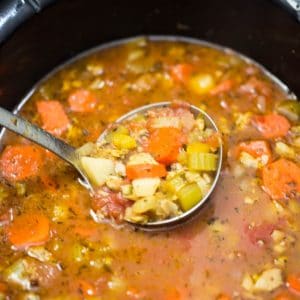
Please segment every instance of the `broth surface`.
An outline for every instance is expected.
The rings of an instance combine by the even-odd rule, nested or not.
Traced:
[[[0,299],[142,299],[146,300],[273,299],[300,299],[300,226],[299,169],[300,129],[299,118],[290,119],[278,113],[278,106],[289,97],[255,65],[245,62],[235,55],[203,46],[180,42],[156,42],[140,39],[130,43],[103,50],[80,59],[57,72],[40,85],[20,112],[22,116],[55,134],[74,146],[79,147],[88,142],[94,142],[107,125],[134,108],[154,102],[171,101],[186,101],[206,111],[215,121],[222,133],[224,156],[222,171],[217,187],[208,203],[196,219],[179,229],[163,233],[148,233],[135,231],[126,226],[96,223],[89,212],[95,201],[77,180],[78,174],[68,165],[50,153],[11,133],[6,133],[0,162],[2,175],[0,185]],[[266,186],[267,179],[277,170],[273,163],[283,159],[283,166],[291,166],[288,185],[279,172],[278,190],[274,191],[274,180]],[[11,167],[21,161],[19,150],[25,146],[31,146],[25,171]],[[41,230],[30,229],[35,238],[26,241],[28,223],[38,220],[37,229],[41,222],[40,215],[47,220]],[[261,116],[282,116],[268,132],[268,117],[262,121]],[[263,146],[251,150],[250,141],[261,141]],[[26,216],[29,220],[22,225],[22,216]],[[48,102],[55,103],[54,107],[46,106]],[[77,91],[89,93],[76,95]],[[18,219],[20,224],[16,231]]]

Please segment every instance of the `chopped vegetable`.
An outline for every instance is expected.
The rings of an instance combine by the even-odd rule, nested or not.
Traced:
[[[178,191],[178,200],[181,207],[184,211],[186,211],[190,209],[194,206],[201,200],[202,196],[202,192],[198,185],[196,183],[192,183],[185,186]]]
[[[178,156],[180,147],[182,146],[182,142],[183,138],[181,131],[176,128],[161,128],[154,130],[151,134],[149,138],[149,144],[147,150],[160,162],[165,164],[169,164],[176,161]]]
[[[287,285],[290,290],[295,292],[300,293],[300,275],[298,274],[291,274],[287,276]]]
[[[300,193],[300,167],[296,164],[286,159],[280,159],[264,167],[262,171],[263,186],[265,191],[274,199],[279,199],[291,196],[296,193]]]
[[[273,269],[269,269],[265,271],[261,274],[259,276],[255,283],[254,288],[257,291],[272,291],[274,290],[283,284],[282,276],[282,272],[280,269],[274,268]]]
[[[18,181],[25,180],[38,174],[43,165],[43,159],[41,151],[37,146],[27,145],[15,145],[13,146],[7,146],[1,156],[0,161],[1,173],[6,179],[14,181]]]
[[[126,168],[126,174],[129,180],[140,178],[159,177],[165,177],[167,174],[165,166],[161,164],[140,164],[136,165],[128,165]]]
[[[104,184],[107,179],[109,175],[113,175],[115,172],[115,168],[114,170],[115,165],[113,161],[109,159],[103,158],[96,158],[84,156],[83,155],[80,159],[83,168],[87,174],[88,177],[95,185],[100,186]]]
[[[247,167],[256,168],[260,168],[270,162],[272,158],[272,155],[271,150],[269,144],[265,141],[250,141],[248,142],[244,142],[240,143],[237,147],[237,152],[240,157],[240,160],[243,165]]]
[[[30,273],[33,271],[28,269],[29,265],[27,260],[25,259],[19,259],[6,269],[4,271],[4,277],[7,281],[15,284],[20,286],[24,289],[26,290],[30,290],[31,286],[30,277]]]
[[[254,126],[260,131],[265,138],[273,138],[285,136],[288,132],[290,128],[290,124],[288,120],[283,116],[276,114],[268,114],[270,115],[266,115],[254,116],[253,119]]]
[[[57,101],[51,100],[53,101],[41,101],[37,102],[37,109],[43,124],[43,128],[47,131],[53,134],[60,135],[64,132],[66,131],[70,124],[70,122],[66,113],[65,112],[61,103]]]
[[[188,154],[197,152],[202,153],[206,153],[210,152],[210,146],[207,144],[202,143],[198,142],[193,142],[195,143],[188,144],[187,147],[187,152]]]
[[[93,112],[95,109],[98,101],[94,94],[90,91],[85,89],[79,89],[71,94],[68,98],[68,100],[71,110],[77,112]]]
[[[28,213],[15,217],[14,221],[8,226],[7,233],[8,238],[11,243],[17,248],[22,248],[41,244],[45,243],[48,239],[50,234],[50,226],[48,218],[42,214],[38,213]]]
[[[276,142],[275,148],[275,152],[279,155],[286,158],[295,159],[296,155],[296,152],[293,147],[291,147],[286,144],[282,142]]]
[[[238,151],[239,153],[243,151],[248,153],[255,158],[260,157],[264,155],[267,157],[267,162],[269,162],[271,160],[272,156],[271,150],[269,145],[268,142],[264,141],[250,141],[248,142],[243,142],[238,145]]]
[[[189,86],[192,91],[199,95],[203,95],[209,93],[215,86],[215,82],[213,77],[209,74],[200,74],[194,76],[190,79]]]
[[[188,154],[188,167],[190,170],[203,171],[215,171],[217,168],[217,162],[218,158],[216,154],[209,153],[193,152]]]
[[[299,121],[300,119],[300,105],[299,101],[295,100],[285,100],[278,105],[276,109],[281,115],[283,115],[292,121]]]
[[[184,83],[186,83],[190,76],[193,68],[192,65],[185,63],[181,63],[183,64],[178,64],[171,67],[171,75],[174,80],[174,81]]]
[[[143,197],[152,196],[156,191],[160,183],[160,179],[158,178],[138,178],[140,179],[135,179],[132,181],[133,189],[134,194],[139,197]]]
[[[166,181],[165,187],[170,193],[174,193],[176,194],[186,183],[182,176],[178,175]]]
[[[111,139],[112,143],[118,148],[121,149],[132,149],[136,147],[137,145],[135,139],[130,136],[126,134],[116,132],[111,135]]]

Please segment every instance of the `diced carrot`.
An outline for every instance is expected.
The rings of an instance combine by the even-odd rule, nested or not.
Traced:
[[[9,240],[15,247],[20,248],[28,247],[29,246],[43,244],[48,240],[49,236],[50,226],[48,218],[42,214],[38,213],[28,213],[15,217],[14,221],[8,226],[7,231],[7,235]]]
[[[7,290],[7,285],[5,283],[1,282],[0,283],[0,293],[5,293]]]
[[[222,293],[223,294],[219,294],[216,299],[217,300],[230,300],[231,298],[231,297],[227,295]]]
[[[191,74],[193,68],[191,64],[183,63],[181,64],[177,64],[171,67],[171,76],[175,82],[179,82],[184,83],[188,80]]]
[[[49,101],[41,101],[37,102],[37,109],[43,124],[43,128],[47,131],[53,134],[59,135],[63,133],[68,127],[70,123],[70,122],[66,113],[65,112],[61,103],[57,101],[53,100]]]
[[[287,285],[290,290],[294,292],[300,293],[300,274],[291,274],[287,276]]]
[[[253,157],[257,158],[263,156],[261,155],[266,155],[268,158],[268,162],[270,162],[272,157],[272,153],[269,145],[268,142],[259,140],[255,140],[257,141],[241,142],[238,146],[238,155],[242,152],[246,152],[252,156]]]
[[[153,154],[157,161],[166,164],[170,164],[176,161],[178,156],[180,147],[182,146],[184,137],[182,133],[179,129],[175,128],[166,128],[162,127],[164,128],[159,128],[155,130],[150,134],[149,141],[147,149],[151,154]]]
[[[254,116],[253,119],[253,123],[259,132],[260,131],[265,138],[273,138],[285,136],[288,132],[291,126],[288,120],[284,117],[280,115],[276,114],[268,114],[270,115],[258,116]]]
[[[24,180],[31,177],[36,176],[43,165],[43,159],[41,151],[38,146],[28,145],[15,145],[11,146],[7,146],[1,156],[0,161],[1,172],[4,177],[9,180],[17,181]]]
[[[285,159],[280,159],[265,166],[262,171],[263,186],[265,191],[274,199],[280,199],[295,193],[300,193],[300,167],[292,161]]]
[[[141,164],[137,165],[128,165],[126,168],[126,173],[127,177],[131,180],[139,178],[160,177],[165,177],[167,173],[165,166],[161,164]]]
[[[228,79],[226,80],[225,80],[220,83],[215,87],[211,90],[210,89],[210,94],[213,95],[217,95],[228,91],[232,89],[234,84],[233,80]]]
[[[78,280],[77,289],[78,287],[78,292],[82,295],[87,297],[88,296],[95,296],[97,293],[95,288],[94,285],[89,282],[85,280],[81,279],[82,280]]]
[[[274,299],[275,300],[292,300],[292,297],[286,292],[282,292],[277,295],[276,296]]]
[[[90,91],[85,89],[79,89],[71,94],[68,98],[68,100],[71,110],[77,112],[93,112],[97,104],[97,99],[95,95]]]

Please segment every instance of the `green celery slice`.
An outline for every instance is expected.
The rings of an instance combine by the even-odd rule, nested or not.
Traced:
[[[180,206],[181,207],[183,211],[187,211],[197,204],[202,198],[202,192],[199,186],[195,183],[191,183],[181,188],[178,192],[178,199]]]

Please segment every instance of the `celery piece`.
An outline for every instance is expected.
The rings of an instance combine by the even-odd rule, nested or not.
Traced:
[[[126,134],[116,132],[114,133],[113,133],[111,137],[111,141],[115,147],[116,146],[119,149],[131,149],[136,148],[137,145],[135,139],[130,136]]]
[[[197,153],[189,153],[188,156],[188,167],[190,170],[203,171],[215,171],[217,168],[217,156],[216,154],[208,153],[201,153],[195,152]]]
[[[183,187],[179,190],[177,195],[178,195],[180,207],[181,207],[183,211],[186,211],[190,209],[198,203],[202,198],[202,194],[201,190],[197,184],[196,183],[192,183]]]
[[[186,182],[185,181],[182,177],[178,175],[166,181],[165,187],[168,192],[175,194],[184,186]]]
[[[187,153],[195,153],[197,152],[202,153],[206,153],[210,152],[210,146],[207,144],[199,142],[193,142],[195,143],[188,144],[187,147]]]

